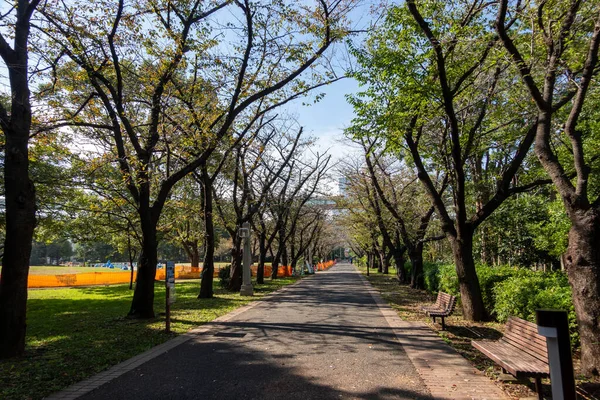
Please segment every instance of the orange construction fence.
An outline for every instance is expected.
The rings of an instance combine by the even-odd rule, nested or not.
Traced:
[[[112,284],[127,283],[130,281],[131,273],[130,271],[126,271],[122,272],[93,272],[53,275],[29,275],[28,280],[28,288],[59,287],[87,286],[100,285],[107,285]],[[135,271],[134,273],[134,282],[135,280]]]
[[[29,275],[28,280],[28,288],[59,287],[88,286],[117,284],[129,282],[131,277],[131,271],[125,271],[121,272],[90,272],[69,274],[47,275]],[[193,268],[189,266],[175,265],[175,279],[199,279],[201,274],[201,268]],[[292,276],[293,270],[291,266],[278,266],[278,277],[287,277]],[[316,264],[316,271],[322,271],[328,269],[335,264],[334,260]],[[162,268],[157,270],[155,280],[164,280],[166,271]],[[265,266],[264,275],[267,277],[271,276],[272,268],[269,264]],[[251,265],[252,276],[256,276],[257,270],[257,265]],[[214,277],[218,277],[220,267],[215,267]],[[136,274],[134,271],[134,282],[136,278]]]
[[[316,264],[316,270],[319,271],[323,271],[328,269],[332,267],[336,262],[332,260],[324,262]]]

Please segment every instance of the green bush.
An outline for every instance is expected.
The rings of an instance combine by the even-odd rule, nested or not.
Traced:
[[[524,268],[518,268],[505,266],[495,267],[484,265],[477,265],[476,269],[481,289],[483,302],[486,309],[492,317],[500,322],[506,322],[509,316],[514,316],[535,322],[535,309],[556,309],[567,310],[569,317],[569,324],[573,346],[578,346],[579,338],[571,291],[566,275],[560,271],[547,273],[534,271]],[[425,289],[433,293],[440,291],[461,297],[454,264],[446,264],[424,263]]]
[[[497,284],[493,290],[495,297],[495,304],[493,309],[499,322],[504,322],[512,315],[535,323],[535,309],[560,309],[568,312],[572,344],[577,347],[579,340],[576,318],[572,301],[572,293],[566,275],[560,272],[548,273],[537,272],[521,269],[513,276]]]
[[[440,283],[439,269],[440,265],[436,263],[432,263],[424,262],[423,267],[424,279],[425,289],[431,293],[439,291],[439,281]]]
[[[492,318],[496,318],[495,313],[496,296],[494,289],[498,284],[518,274],[520,270],[514,267],[504,266],[495,267],[484,265],[477,265],[476,268],[482,294],[482,298],[484,303],[485,309],[490,313]]]
[[[458,280],[454,264],[440,264],[439,267],[439,288],[438,290],[452,295],[459,296],[460,294]]]
[[[228,287],[230,280],[230,275],[231,265],[229,264],[220,269],[218,275],[220,282],[221,287],[225,288]]]

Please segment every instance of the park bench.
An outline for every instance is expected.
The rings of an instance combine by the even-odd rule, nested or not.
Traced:
[[[549,376],[549,369],[546,342],[546,338],[538,334],[537,325],[516,317],[509,317],[505,329],[504,337],[497,341],[472,341],[472,346],[480,351],[501,367],[505,373],[508,372],[518,379],[534,377],[535,381],[535,387],[539,399],[542,399],[541,379]]]
[[[421,310],[427,314],[428,316],[432,317],[434,324],[436,321],[436,317],[440,317],[442,322],[442,330],[445,330],[445,317],[450,316],[453,312],[455,308],[456,302],[456,297],[443,292],[439,291],[435,305],[427,307],[421,307]]]

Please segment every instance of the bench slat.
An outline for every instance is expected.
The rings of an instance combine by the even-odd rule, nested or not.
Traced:
[[[504,342],[490,341],[472,341],[472,345],[509,372],[517,378],[530,377],[545,377],[549,375],[549,370],[548,365],[542,362],[536,358],[523,353],[521,350]]]
[[[523,351],[547,363],[548,362],[547,349],[537,347],[537,345],[532,343],[532,341],[526,336],[521,336],[513,332],[506,332],[502,340]]]
[[[537,333],[537,325],[527,321],[514,317],[510,317],[506,326],[506,331],[503,339],[508,342],[537,358],[539,358],[547,363],[548,358],[547,353],[546,338]]]

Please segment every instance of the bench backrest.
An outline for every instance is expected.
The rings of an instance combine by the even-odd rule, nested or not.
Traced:
[[[546,338],[538,334],[537,325],[528,321],[515,317],[511,316],[508,320],[503,338],[501,340],[538,359],[548,364],[548,359],[546,342]]]
[[[449,313],[453,312],[456,304],[456,296],[453,296],[443,292],[439,291],[438,294],[436,302],[436,306],[444,310]]]

